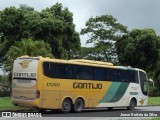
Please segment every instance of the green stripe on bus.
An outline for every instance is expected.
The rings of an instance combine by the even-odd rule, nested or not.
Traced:
[[[121,85],[120,85],[118,90],[117,91],[115,95],[110,102],[116,102],[120,100],[122,98],[126,91],[129,85],[129,83],[125,82],[127,83],[121,83]]]
[[[116,82],[112,82],[112,83],[109,89],[106,93],[104,97],[102,97],[104,98],[100,100],[100,103],[112,102],[116,102],[120,100],[126,91],[129,85],[129,83]]]
[[[103,99],[100,100],[100,103],[103,103],[111,101],[111,100],[114,96],[116,93],[118,89],[121,84],[120,82],[112,82],[111,86],[109,88],[109,90],[108,90],[103,98]]]

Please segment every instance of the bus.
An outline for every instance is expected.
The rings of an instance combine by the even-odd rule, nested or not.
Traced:
[[[132,110],[137,106],[143,106],[147,105],[148,95],[148,81],[147,77],[146,72],[140,69],[136,68],[121,66],[114,66],[112,63],[96,61],[80,59],[66,60],[55,59],[40,57],[35,57],[23,56],[18,58],[14,62],[13,68],[12,85],[12,102],[14,105],[35,108],[40,111],[57,109],[63,112],[69,112],[71,111],[76,112],[80,112],[84,109],[91,108],[106,108],[111,109],[117,107],[125,107],[130,110]]]

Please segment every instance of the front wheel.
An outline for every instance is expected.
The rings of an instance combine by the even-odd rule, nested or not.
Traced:
[[[62,107],[61,111],[64,113],[66,113],[70,112],[71,108],[71,101],[68,99],[64,99],[62,103]]]
[[[129,110],[134,110],[136,106],[136,100],[135,99],[131,99],[129,106],[126,108]]]
[[[72,111],[75,112],[81,112],[82,111],[84,107],[84,103],[82,99],[78,98],[78,100],[77,98],[73,106],[72,107]]]

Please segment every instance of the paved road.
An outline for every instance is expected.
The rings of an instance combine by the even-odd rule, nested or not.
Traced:
[[[150,117],[154,117],[159,116],[160,118],[160,106],[150,106],[148,107],[136,107],[136,109],[132,111],[130,111],[125,108],[116,108],[112,110],[108,110],[107,108],[105,109],[87,109],[80,113],[69,113],[65,114],[58,111],[47,112],[47,113],[41,115],[44,117],[145,117],[146,116]]]
[[[26,120],[45,120],[54,119],[51,117],[53,117],[60,120],[70,120],[72,118],[74,120],[82,120],[80,119],[86,120],[90,119],[91,120],[97,120],[99,119],[104,120],[103,116],[104,117],[111,120],[115,119],[117,120],[122,119],[126,119],[126,120],[130,119],[135,120],[140,119],[144,119],[145,116],[145,119],[151,119],[153,117],[157,117],[157,115],[160,119],[160,106],[151,106],[147,107],[136,107],[136,109],[132,111],[130,111],[125,108],[116,108],[112,110],[104,109],[85,109],[83,112],[79,113],[65,113],[67,114],[62,113],[59,111],[51,111],[53,112],[47,111],[46,113],[42,114],[42,118],[30,118]],[[22,112],[17,112],[20,113],[24,113],[28,114],[36,112],[37,111],[24,111]],[[27,118],[25,118],[12,118],[12,120],[23,120]],[[3,119],[5,119],[3,118],[0,118],[0,120]],[[6,119],[11,119],[9,118],[5,118]],[[36,113],[39,114],[41,113]],[[43,118],[46,117],[48,118]],[[73,118],[76,117],[78,118]],[[12,111],[11,113],[13,113]]]

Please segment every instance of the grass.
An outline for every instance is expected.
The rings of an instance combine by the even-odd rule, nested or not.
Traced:
[[[148,100],[148,105],[156,105],[160,106],[160,97],[149,97]]]
[[[18,110],[25,109],[22,107],[14,106],[11,101],[11,98],[9,97],[0,97],[0,111],[7,110]]]
[[[11,98],[9,97],[0,97],[0,111],[7,110],[18,110],[27,109],[27,108],[16,106],[13,105],[11,101]],[[159,105],[160,107],[160,100],[159,102],[160,98],[160,97],[149,97],[148,101],[148,105]]]
[[[160,120],[160,117],[156,117],[158,118],[153,118],[150,120]]]

